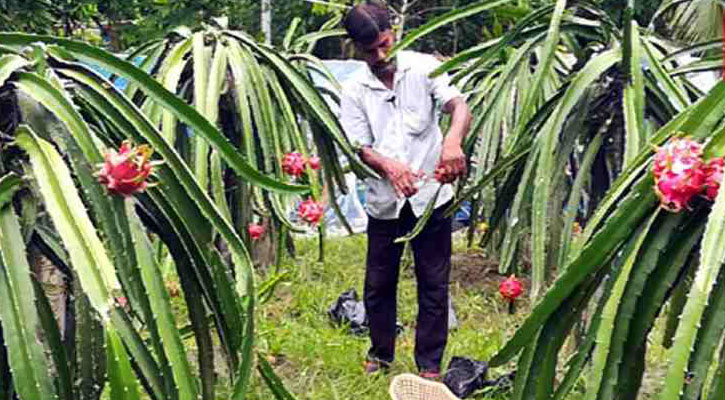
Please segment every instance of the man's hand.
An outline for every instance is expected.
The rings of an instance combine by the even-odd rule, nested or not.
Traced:
[[[402,198],[403,196],[408,197],[415,195],[418,191],[417,181],[424,178],[424,174],[421,172],[413,172],[408,166],[393,159],[386,159],[382,166],[385,177],[389,180],[395,190],[398,197]]]
[[[376,152],[369,146],[363,146],[359,151],[361,159],[391,183],[399,198],[412,196],[416,194],[418,190],[417,182],[421,179],[425,179],[423,172],[415,172],[406,165],[394,159],[386,157]]]
[[[469,130],[471,121],[471,114],[463,98],[459,97],[455,97],[446,103],[443,108],[443,112],[451,114],[451,125],[448,133],[445,137],[443,143],[440,157],[435,170],[435,179],[439,182],[444,184],[452,182],[466,173],[466,158],[461,145]]]
[[[466,157],[462,150],[460,143],[452,140],[446,140],[443,145],[440,157],[435,170],[435,179],[439,182],[444,184],[453,182],[459,177],[463,176],[466,172]]]

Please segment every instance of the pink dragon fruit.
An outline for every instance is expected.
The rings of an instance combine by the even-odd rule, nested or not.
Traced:
[[[312,198],[308,198],[308,199],[300,203],[298,210],[298,216],[304,221],[310,224],[314,225],[318,223],[322,218],[324,211],[323,206],[321,202],[314,201]]]
[[[515,314],[515,301],[523,292],[523,286],[521,282],[517,279],[516,279],[515,275],[511,275],[510,277],[500,283],[499,288],[499,292],[502,297],[508,302],[508,310],[509,314]]]
[[[296,152],[292,152],[285,155],[282,160],[282,170],[287,174],[298,177],[302,175],[305,170],[305,166],[306,162],[304,157],[300,153]]]
[[[315,155],[313,155],[307,160],[309,167],[314,170],[319,170],[321,167],[321,161],[319,157]]]
[[[704,164],[701,158],[702,152],[702,145],[688,138],[675,138],[664,146],[659,148],[654,157],[654,163],[652,169],[655,180],[655,190],[661,202],[661,206],[669,211],[678,212],[687,207],[693,197],[702,192],[706,179]]]
[[[508,278],[499,284],[499,292],[505,299],[509,301],[513,301],[523,293],[523,286],[520,281],[516,279],[515,275],[512,275]]]
[[[134,148],[130,141],[124,141],[118,151],[112,150],[105,155],[105,161],[97,175],[100,183],[104,185],[110,193],[125,196],[129,196],[135,193],[142,192],[148,187],[147,179],[152,172],[155,164],[149,160],[154,151],[147,145],[141,145]]]
[[[247,228],[249,236],[252,240],[259,240],[265,232],[265,229],[263,225],[259,224],[249,224]]]
[[[719,157],[710,160],[707,165],[706,168],[705,197],[712,201],[714,201],[717,195],[721,183],[723,179],[724,159],[723,157]]]

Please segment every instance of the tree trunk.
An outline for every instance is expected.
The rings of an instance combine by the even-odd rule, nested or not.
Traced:
[[[262,0],[261,5],[260,27],[266,43],[271,45],[272,39],[272,30],[271,26],[272,22],[272,0]]]

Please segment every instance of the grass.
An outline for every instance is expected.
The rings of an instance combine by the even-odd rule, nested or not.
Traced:
[[[366,240],[364,234],[351,237],[337,238],[326,241],[325,263],[317,262],[317,243],[313,241],[298,241],[298,256],[296,260],[286,259],[282,267],[291,273],[289,280],[277,288],[274,297],[260,308],[258,324],[258,349],[264,353],[291,392],[301,399],[330,400],[342,399],[371,400],[387,399],[388,382],[398,373],[416,372],[413,357],[415,316],[417,312],[415,281],[411,266],[403,267],[398,296],[399,320],[406,328],[397,340],[396,363],[387,375],[370,377],[363,374],[362,365],[369,343],[367,336],[353,336],[343,327],[337,327],[331,324],[326,312],[343,291],[353,288],[361,295],[364,276]],[[513,331],[527,311],[525,304],[520,306],[517,315],[509,315],[497,292],[498,278],[480,254],[467,251],[460,240],[455,240],[451,292],[459,324],[458,329],[450,333],[444,366],[452,355],[464,356],[480,360],[488,360]],[[250,399],[270,399],[271,393],[258,381]],[[493,377],[507,370],[491,371]]]
[[[361,297],[364,277],[366,239],[363,234],[350,237],[330,238],[325,243],[325,262],[318,262],[317,240],[297,239],[297,259],[284,258],[280,270],[288,273],[288,278],[278,285],[269,300],[258,307],[256,348],[268,360],[287,388],[300,400],[389,400],[388,387],[395,374],[416,371],[413,354],[417,307],[415,281],[411,265],[403,265],[398,290],[398,320],[404,325],[404,332],[398,337],[395,363],[388,374],[369,377],[364,374],[362,365],[369,345],[368,336],[353,336],[346,328],[333,325],[326,312],[342,292],[354,288]],[[451,356],[462,356],[484,361],[489,359],[514,332],[530,310],[525,294],[517,304],[517,314],[510,315],[497,290],[498,284],[504,277],[498,275],[496,261],[485,258],[480,249],[467,250],[463,238],[455,234],[451,278],[451,294],[460,327],[450,333],[443,366],[447,365]],[[650,337],[647,358],[648,368],[639,397],[644,400],[655,398],[666,370],[666,350],[661,346],[665,319],[660,317]],[[220,348],[215,356],[218,377],[217,399],[228,399],[232,393]],[[253,400],[267,400],[275,398],[256,372],[247,398]],[[180,295],[173,300],[178,327],[187,324],[186,307]],[[586,370],[580,377],[568,400],[582,399],[586,381]],[[515,362],[488,372],[490,380],[515,369]],[[194,338],[188,338],[185,342],[191,363],[197,368]],[[479,392],[474,399],[508,399],[512,393],[485,394]],[[562,352],[562,362],[577,349],[569,339]]]

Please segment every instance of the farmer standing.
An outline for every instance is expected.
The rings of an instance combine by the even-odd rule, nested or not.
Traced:
[[[444,212],[453,197],[452,182],[466,172],[466,160],[461,145],[470,125],[470,112],[460,93],[445,74],[432,79],[429,75],[439,64],[433,56],[403,50],[389,62],[386,57],[395,40],[387,8],[374,2],[367,2],[354,7],[344,19],[345,29],[354,42],[356,50],[369,67],[364,74],[346,83],[341,99],[341,122],[346,133],[355,146],[362,161],[378,172],[383,179],[368,179],[366,210],[369,215],[367,231],[368,242],[364,296],[364,300],[370,323],[371,344],[364,371],[372,373],[389,366],[394,359],[396,330],[396,295],[403,245],[393,242],[410,231],[440,187],[433,214],[423,230],[412,242],[419,306],[416,329],[415,360],[421,376],[428,378],[439,378],[441,361],[448,335],[448,293],[451,258],[451,218],[444,218]],[[452,116],[449,133],[444,138],[438,125],[436,106]]]

